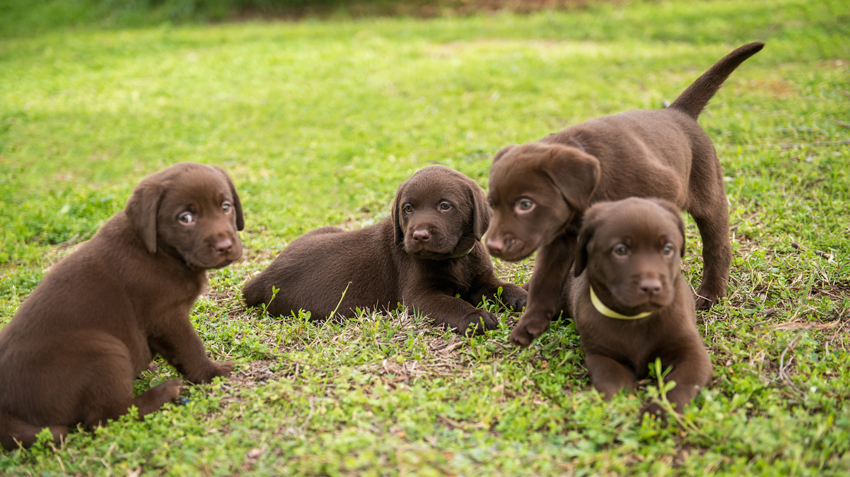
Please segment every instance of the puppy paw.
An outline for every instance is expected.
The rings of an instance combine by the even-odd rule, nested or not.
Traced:
[[[234,368],[234,362],[212,362],[216,370],[213,377],[228,377],[232,372]]]
[[[162,394],[163,401],[167,402],[176,401],[180,397],[180,393],[182,389],[182,385],[181,380],[177,379],[173,379],[165,382],[161,384],[158,388]]]
[[[456,333],[463,335],[470,334],[475,335],[482,334],[487,330],[492,330],[497,328],[499,323],[497,315],[481,309],[477,309],[463,318],[455,329]]]
[[[529,346],[532,341],[547,331],[550,325],[549,321],[541,318],[531,317],[524,315],[512,331],[509,337],[509,341],[513,344],[518,346],[525,347]]]
[[[711,290],[704,286],[700,286],[696,292],[695,301],[697,310],[708,310],[719,301],[720,297],[725,296],[725,290],[721,293],[714,290]]]
[[[501,299],[504,304],[514,311],[522,311],[527,302],[527,291],[520,287],[508,284],[503,287]]]
[[[666,412],[663,407],[657,403],[653,402],[652,403],[648,403],[643,406],[640,411],[641,416],[648,414],[650,417],[655,419],[666,420]]]

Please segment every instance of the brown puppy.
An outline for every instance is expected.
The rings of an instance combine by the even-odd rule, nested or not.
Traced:
[[[580,336],[586,364],[595,388],[609,398],[621,390],[633,388],[637,379],[646,378],[649,364],[660,358],[663,366],[673,368],[664,380],[677,383],[667,396],[678,412],[695,396],[699,388],[708,384],[711,374],[711,362],[696,326],[694,302],[690,288],[680,271],[680,259],[684,252],[684,226],[679,209],[668,201],[631,198],[622,201],[597,203],[586,212],[579,236],[574,271],[577,278],[573,279],[570,288],[571,312]],[[661,407],[654,403],[644,408],[645,412],[661,414]]]
[[[480,240],[489,223],[489,213],[484,192],[478,184],[462,174],[447,167],[435,165],[421,169],[399,187],[392,205],[391,215],[376,225],[347,233],[336,227],[324,227],[308,233],[290,243],[268,268],[245,285],[243,293],[248,307],[268,303],[268,313],[286,315],[302,309],[310,312],[314,318],[326,318],[335,312],[346,317],[356,316],[356,308],[394,309],[401,302],[432,318],[435,323],[453,328],[460,334],[474,327],[479,331],[497,328],[497,316],[474,306],[485,296],[492,298],[499,287],[503,289],[501,300],[516,311],[525,305],[526,292],[517,286],[503,282],[495,276],[490,258]],[[272,286],[280,290],[273,297]]]
[[[11,322],[0,333],[0,444],[7,449],[32,445],[41,429],[48,426],[56,443],[78,422],[92,428],[125,414],[130,406],[137,406],[140,417],[152,412],[179,396],[180,380],[164,382],[133,398],[133,379],[148,366],[154,353],[162,356],[189,381],[200,384],[231,373],[233,363],[211,362],[188,317],[191,308],[206,282],[205,270],[226,266],[241,256],[242,247],[236,232],[244,227],[240,201],[229,178],[221,169],[199,164],[181,163],[144,179],[135,189],[124,210],[110,219],[91,239],[57,264],[24,302]]]
[[[569,308],[563,287],[574,258],[577,230],[580,225],[582,213],[588,205],[598,201],[651,196],[667,199],[688,211],[693,217],[703,238],[704,276],[698,291],[698,308],[708,308],[726,293],[731,257],[728,229],[728,213],[721,168],[711,141],[696,121],[702,109],[736,67],[763,48],[763,43],[752,43],[737,49],[722,59],[694,82],[668,108],[661,110],[637,110],[592,120],[566,129],[535,142],[504,148],[495,155],[490,173],[490,202],[494,212],[492,227],[487,235],[486,244],[492,255],[510,261],[521,260],[540,248],[529,287],[528,307],[509,337],[514,344],[525,346],[548,329],[551,319]]]

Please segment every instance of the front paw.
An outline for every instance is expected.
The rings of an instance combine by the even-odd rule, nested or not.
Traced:
[[[482,334],[487,330],[492,330],[497,328],[499,323],[497,315],[481,309],[477,309],[469,314],[461,320],[455,330],[455,332],[461,335],[471,334],[474,335]]]
[[[520,320],[512,331],[509,337],[509,341],[513,344],[522,347],[526,347],[530,345],[532,341],[547,331],[550,325],[550,321],[543,317],[530,315],[526,313]]]
[[[215,368],[215,372],[213,377],[229,377],[232,372],[234,368],[234,362],[212,362]]]
[[[213,379],[217,377],[228,377],[234,369],[234,363],[230,362],[220,362],[208,361],[208,365],[206,365],[202,371],[198,371],[194,373],[183,375],[189,381],[196,384],[206,384],[212,382]]]
[[[666,412],[664,408],[659,404],[655,402],[645,404],[640,411],[640,415],[648,414],[651,418],[663,420],[666,420]]]
[[[527,302],[527,291],[518,286],[510,284],[503,285],[501,300],[504,304],[512,310],[518,312],[523,310]]]

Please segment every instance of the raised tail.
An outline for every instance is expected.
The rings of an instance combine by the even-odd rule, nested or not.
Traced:
[[[743,62],[758,52],[764,47],[764,43],[758,42],[753,42],[738,48],[730,53],[715,64],[686,89],[668,108],[674,108],[686,113],[696,120],[704,108],[730,74]]]

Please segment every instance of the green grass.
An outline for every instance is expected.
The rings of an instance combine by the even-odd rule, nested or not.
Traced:
[[[850,13],[841,1],[677,1],[594,4],[583,10],[426,19],[337,19],[288,22],[99,29],[93,19],[70,28],[46,27],[23,33],[4,24],[0,53],[0,326],[8,322],[50,266],[121,208],[140,178],[181,160],[222,165],[233,176],[246,211],[245,259],[211,275],[212,291],[199,300],[191,316],[212,357],[237,361],[235,376],[212,385],[186,387],[187,406],[168,406],[140,422],[127,418],[92,432],[73,432],[62,446],[0,453],[0,473],[12,475],[89,474],[255,475],[583,475],[662,474],[846,475],[850,470],[850,258],[850,127]],[[723,162],[731,214],[734,259],[728,298],[697,318],[715,366],[712,382],[677,421],[641,420],[637,410],[658,392],[652,382],[606,403],[591,389],[574,326],[564,319],[525,351],[506,344],[516,314],[504,314],[505,326],[482,337],[464,339],[429,327],[428,319],[401,312],[319,324],[298,316],[279,320],[240,306],[241,285],[292,239],[317,226],[342,223],[353,228],[384,217],[396,186],[424,165],[439,163],[459,169],[485,186],[492,154],[504,145],[534,140],[567,125],[628,109],[661,107],[731,48],[758,39],[768,46],[734,73],[700,118]],[[693,285],[701,276],[700,238],[690,222],[685,271]],[[530,263],[498,264],[499,274],[518,283],[528,279]],[[177,374],[163,365],[137,379],[137,392]]]

